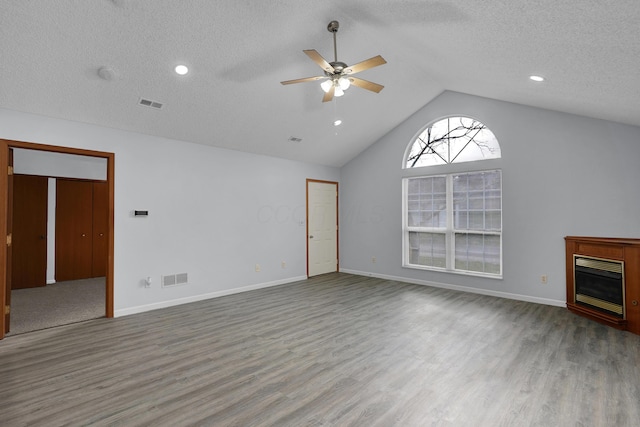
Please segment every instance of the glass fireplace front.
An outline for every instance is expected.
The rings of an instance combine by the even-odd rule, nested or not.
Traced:
[[[575,302],[606,312],[624,319],[624,261],[608,260],[578,255],[574,255]]]

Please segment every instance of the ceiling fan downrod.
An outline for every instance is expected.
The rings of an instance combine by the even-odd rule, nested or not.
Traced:
[[[339,22],[334,20],[335,21],[332,21],[328,24],[327,29],[329,32],[333,33],[334,51],[334,62],[338,62],[337,57],[337,40],[336,42],[337,37],[336,35],[339,28]]]

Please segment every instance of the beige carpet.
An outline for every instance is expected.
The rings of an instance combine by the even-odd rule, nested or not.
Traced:
[[[61,282],[37,288],[13,290],[11,296],[11,318],[9,336],[93,319],[105,316],[105,277],[98,278]]]

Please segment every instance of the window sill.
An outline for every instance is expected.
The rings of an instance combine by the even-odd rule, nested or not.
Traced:
[[[467,276],[486,278],[490,279],[499,280],[503,279],[502,275],[484,273],[458,270],[451,270],[443,268],[430,267],[417,265],[407,264],[403,264],[402,267],[404,268],[417,270],[430,271]]]

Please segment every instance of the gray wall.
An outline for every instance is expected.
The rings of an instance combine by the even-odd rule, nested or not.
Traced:
[[[115,213],[114,303],[116,316],[143,311],[240,291],[298,280],[306,275],[306,243],[305,210],[307,178],[339,181],[340,169],[227,150],[13,111],[0,108],[0,138],[87,149],[115,153]],[[188,285],[160,288],[160,276],[188,272]],[[149,210],[148,218],[137,218],[132,215],[133,210]],[[151,289],[144,286],[145,277],[152,277]],[[255,264],[261,264],[261,272],[255,272]],[[281,261],[286,262],[286,269],[281,267]]]
[[[640,128],[449,92],[445,92],[341,169],[327,167],[226,150],[0,109],[1,138],[115,152],[115,302],[116,316],[298,279],[305,276],[306,235],[304,226],[305,178],[340,181],[340,263],[343,270],[555,304],[564,303],[564,235],[585,235],[619,237],[639,237],[640,199],[635,183],[640,182]],[[428,123],[448,115],[467,115],[483,121],[495,134],[501,144],[503,159],[487,163],[487,168],[499,166],[503,170],[504,248],[504,279],[498,280],[401,268],[401,179],[422,172],[402,170],[402,157],[411,139]],[[173,288],[159,288],[160,275],[188,272],[190,284]],[[133,218],[133,209],[149,209],[149,218]],[[145,288],[143,284],[148,275],[155,280],[151,288]],[[547,285],[539,284],[542,273],[550,277]],[[262,264],[260,273],[253,271],[256,263]]]
[[[340,248],[341,270],[420,283],[431,283],[441,286],[558,305],[565,303],[564,235],[578,235],[640,238],[640,192],[637,188],[640,181],[640,128],[451,92],[444,92],[352,161],[342,168],[340,189],[341,223]],[[501,146],[502,160],[486,162],[486,168],[498,167],[503,170],[503,276],[501,280],[402,268],[402,216],[401,182],[403,177],[443,172],[443,168],[423,168],[419,171],[402,169],[403,154],[412,138],[429,123],[449,115],[466,115],[484,122],[495,134]],[[540,277],[548,274],[548,284],[540,284]]]

